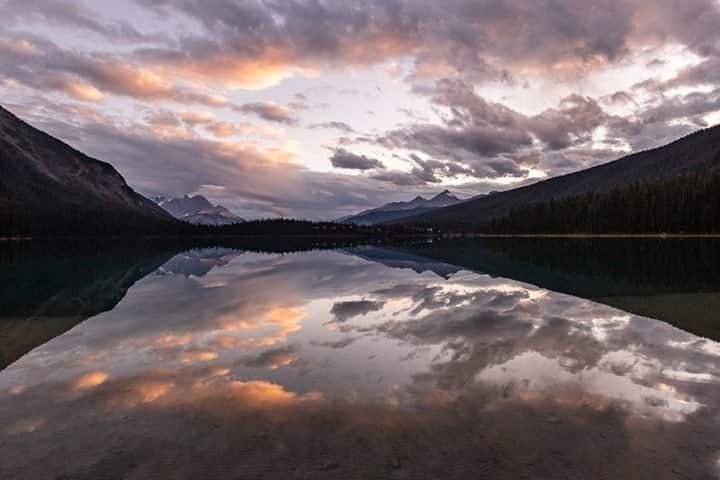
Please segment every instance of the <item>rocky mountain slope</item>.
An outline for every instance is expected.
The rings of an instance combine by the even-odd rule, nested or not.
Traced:
[[[109,164],[89,157],[57,139],[29,125],[4,108],[0,107],[0,199],[0,235],[25,234],[57,234],[70,235],[88,233],[149,233],[167,228],[175,223],[171,216],[152,202],[130,188],[120,174]]]

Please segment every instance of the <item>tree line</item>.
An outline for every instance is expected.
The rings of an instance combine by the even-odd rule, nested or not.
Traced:
[[[589,193],[577,196],[556,198],[546,202],[536,203],[512,209],[507,216],[490,221],[479,229],[486,233],[509,234],[567,234],[578,233],[601,234],[624,233],[630,234],[659,233],[690,233],[695,234],[720,233],[720,172],[707,172],[682,175],[667,180],[651,182],[638,181],[625,188],[617,188],[601,193]]]
[[[368,226],[299,220],[295,219],[265,219],[220,226],[194,225],[170,218],[162,219],[121,210],[75,209],[68,209],[58,214],[52,214],[29,207],[23,208],[5,208],[0,204],[0,237],[14,237],[31,236],[35,237],[132,236],[164,236],[187,237],[225,236],[232,237],[252,236],[269,237],[275,236],[365,238],[382,238],[399,235],[413,235],[424,234],[425,230],[410,226],[395,225],[391,226]]]

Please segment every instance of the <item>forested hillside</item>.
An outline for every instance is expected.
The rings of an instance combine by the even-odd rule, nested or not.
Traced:
[[[482,230],[491,233],[599,233],[691,233],[696,234],[720,232],[720,172],[713,172],[682,175],[669,180],[652,182],[638,181],[625,188],[616,188],[607,192],[587,194],[550,200],[512,209],[507,216],[494,220]]]
[[[606,193],[618,188],[623,189],[640,182],[663,182],[679,176],[697,174],[704,175],[720,168],[720,125],[694,133],[662,147],[629,155],[617,160],[573,173],[553,178],[530,185],[471,200],[460,204],[434,210],[418,216],[401,220],[405,223],[432,224],[446,229],[451,225],[463,225],[465,229],[488,225],[493,220],[507,216],[511,210],[541,202],[549,202],[553,199]]]

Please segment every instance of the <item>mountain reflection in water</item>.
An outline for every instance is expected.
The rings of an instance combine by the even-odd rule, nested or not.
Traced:
[[[655,319],[638,316],[599,302],[545,289],[537,279],[575,276],[574,289],[589,289],[594,275],[554,264],[549,254],[544,264],[518,259],[518,250],[500,250],[496,244],[462,243],[364,247],[286,254],[255,253],[235,248],[194,249],[171,257],[129,288],[124,298],[20,358],[0,374],[0,478],[484,478],[717,478],[719,454],[720,345]],[[676,286],[657,265],[654,288],[663,295],[714,295],[712,277]],[[597,297],[650,297],[652,283],[627,276]]]

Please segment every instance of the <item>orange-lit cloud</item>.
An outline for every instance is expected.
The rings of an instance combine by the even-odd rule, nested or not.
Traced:
[[[181,362],[185,363],[192,363],[213,360],[217,358],[217,353],[211,350],[192,350],[184,352],[180,355]]]
[[[256,129],[251,124],[223,122],[215,122],[208,125],[207,128],[214,136],[222,138],[235,135],[253,133]]]
[[[213,120],[214,116],[212,113],[197,111],[181,110],[178,115],[180,119],[186,123],[193,125],[210,123]]]
[[[73,383],[73,390],[84,390],[92,388],[102,384],[108,379],[108,373],[100,371],[90,372],[82,375],[76,379]]]
[[[155,339],[153,343],[156,348],[173,348],[188,345],[193,339],[193,335],[186,333],[181,334],[171,334],[163,335]]]

